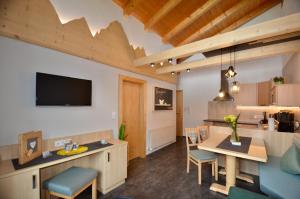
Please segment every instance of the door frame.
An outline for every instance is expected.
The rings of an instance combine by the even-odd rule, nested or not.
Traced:
[[[137,84],[139,84],[141,87],[143,95],[141,96],[140,97],[141,105],[140,110],[140,120],[141,118],[140,132],[142,132],[141,138],[142,136],[142,141],[141,146],[143,150],[141,152],[141,157],[143,157],[143,159],[146,155],[146,129],[147,109],[147,82],[144,80],[139,79],[127,76],[119,75],[119,105],[118,112],[119,110],[118,119],[118,128],[119,128],[123,120],[123,88],[124,82],[129,82]]]
[[[178,105],[177,107],[178,100],[177,93],[181,93],[182,94],[182,98],[181,103],[182,101],[181,108],[181,118],[182,116],[181,121],[181,135],[179,136],[183,136],[184,135],[183,124],[183,90],[176,90],[176,136],[178,136],[178,132],[177,129],[178,131],[177,121],[178,117],[177,119],[177,113]]]

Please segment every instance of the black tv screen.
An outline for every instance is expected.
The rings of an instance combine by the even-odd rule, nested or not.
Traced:
[[[36,72],[36,105],[39,106],[91,106],[92,84],[92,80],[87,80],[55,75]]]

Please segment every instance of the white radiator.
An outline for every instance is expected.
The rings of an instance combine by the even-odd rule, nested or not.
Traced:
[[[147,149],[148,153],[154,152],[155,151],[163,147],[172,143],[176,142],[176,127],[175,125],[171,125],[171,126],[162,127],[148,130],[148,145]]]

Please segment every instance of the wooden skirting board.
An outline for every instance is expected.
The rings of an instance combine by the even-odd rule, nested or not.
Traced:
[[[90,31],[85,18],[76,19],[64,24],[61,23],[55,10],[49,0],[29,0],[25,1],[15,0],[7,0],[5,1],[0,1],[0,35],[16,39],[69,54],[115,67],[125,70],[140,74],[171,83],[176,83],[176,77],[169,74],[161,75],[156,74],[154,68],[146,67],[137,68],[133,66],[133,60],[145,56],[145,52],[143,48],[134,48],[130,45],[127,37],[120,23],[116,21],[110,23],[108,27],[99,31],[93,36]]]

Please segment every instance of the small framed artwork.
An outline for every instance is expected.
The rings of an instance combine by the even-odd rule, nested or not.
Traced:
[[[37,131],[35,132],[34,131],[25,133],[19,135],[19,164],[21,165],[34,159],[42,155],[42,133],[41,131]]]
[[[172,90],[163,88],[155,87],[155,93],[154,106],[154,110],[173,110],[173,92]]]

